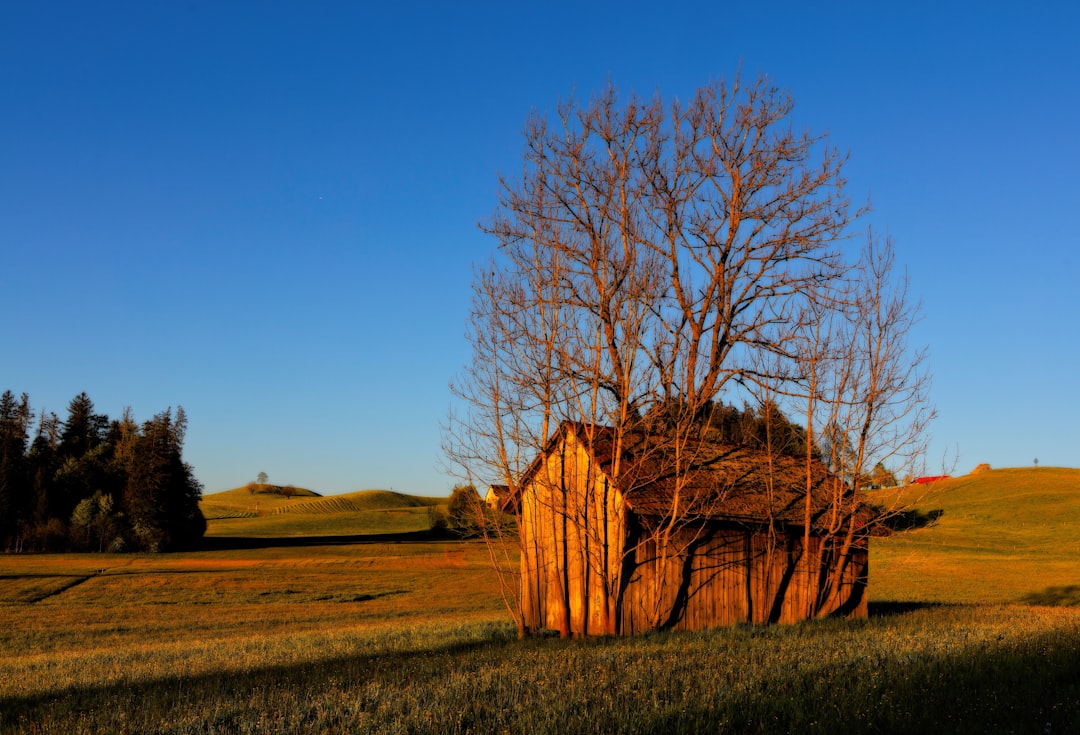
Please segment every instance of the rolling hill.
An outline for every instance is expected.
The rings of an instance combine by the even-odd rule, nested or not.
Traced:
[[[920,600],[934,602],[997,602],[1018,601],[1058,603],[1080,596],[1080,470],[1046,467],[993,470],[942,481],[930,487],[909,487],[898,491],[878,491],[873,498],[887,504],[898,498],[926,515],[941,511],[936,523],[871,541],[871,598],[879,600]]]
[[[207,536],[271,537],[302,536],[331,536],[392,533],[426,530],[431,524],[428,508],[448,502],[446,498],[422,497],[384,490],[364,490],[341,495],[321,496],[313,491],[298,489],[293,497],[273,494],[252,493],[244,487],[204,496],[200,504],[208,523]]]
[[[294,488],[295,495],[291,497],[278,493],[256,492],[252,493],[247,486],[202,496],[200,507],[208,520],[223,518],[255,517],[261,513],[271,512],[279,508],[314,498],[322,497],[316,492],[301,488]]]
[[[354,512],[408,508],[422,508],[447,503],[447,498],[432,498],[415,496],[384,490],[363,490],[352,493],[340,495],[321,497],[313,500],[297,499],[290,503],[283,504],[275,509],[275,513],[324,514],[343,512]]]

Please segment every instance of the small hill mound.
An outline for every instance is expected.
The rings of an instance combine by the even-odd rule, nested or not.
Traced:
[[[350,512],[363,512],[409,508],[420,508],[447,502],[445,499],[427,498],[384,490],[363,490],[346,494],[323,497],[312,500],[306,500],[278,506],[273,512],[277,513],[316,514],[324,514]]]
[[[348,536],[426,531],[432,527],[431,506],[446,505],[446,498],[421,497],[384,490],[367,490],[325,497],[312,492],[308,496],[286,497],[248,492],[242,488],[206,496],[201,505],[208,521],[207,536],[259,538],[280,537]]]
[[[253,517],[261,513],[274,512],[277,508],[288,504],[321,497],[319,493],[303,488],[289,486],[283,487],[267,485],[253,490],[250,484],[242,487],[211,494],[204,495],[200,502],[200,507],[206,519]]]
[[[236,488],[204,495],[203,500],[237,500],[241,498],[259,498],[267,496],[316,497],[322,497],[320,493],[303,487],[267,485],[258,487],[253,490],[250,484]]]

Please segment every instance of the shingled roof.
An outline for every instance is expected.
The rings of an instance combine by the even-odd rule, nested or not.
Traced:
[[[750,447],[725,444],[699,438],[688,438],[677,443],[668,438],[639,432],[624,433],[616,482],[616,432],[610,427],[566,422],[559,432],[572,432],[583,444],[597,466],[620,491],[629,510],[640,516],[667,517],[674,512],[684,519],[759,524],[768,520],[788,526],[802,526],[805,520],[807,481],[806,459],[767,453]],[[862,527],[871,524],[875,515],[869,504],[855,502],[847,488],[816,459],[811,466],[811,525],[818,528],[831,525],[835,494],[840,494],[843,501],[837,505],[848,515],[854,510]]]

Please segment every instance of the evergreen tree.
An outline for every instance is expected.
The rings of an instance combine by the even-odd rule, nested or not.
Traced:
[[[88,453],[102,442],[108,425],[108,416],[94,414],[94,403],[84,391],[71,400],[68,408],[69,414],[63,425],[60,446],[60,452],[63,457],[80,457]]]
[[[776,402],[766,400],[756,407],[745,404],[741,410],[720,401],[708,400],[692,417],[687,418],[688,408],[680,401],[666,400],[652,404],[642,420],[645,429],[653,434],[671,431],[680,424],[696,426],[703,437],[725,444],[750,447],[775,454],[802,457],[806,455],[806,431],[803,427],[789,420]],[[813,456],[820,456],[816,449]]]
[[[29,522],[33,507],[29,467],[26,456],[30,423],[32,416],[27,395],[23,394],[18,402],[11,391],[7,390],[0,397],[0,546],[7,548],[13,544],[17,549],[20,545],[21,531]]]
[[[83,500],[107,485],[108,451],[103,445],[109,417],[95,414],[93,400],[83,391],[72,399],[68,407],[68,417],[61,425],[49,427],[52,435],[59,429],[59,443],[52,443],[56,450],[48,459],[52,461],[39,467],[43,474],[39,479],[39,520],[58,519],[66,524],[77,505]],[[50,467],[54,473],[48,475]]]
[[[30,488],[33,505],[33,523],[40,525],[45,524],[50,517],[56,517],[55,513],[49,511],[58,504],[53,487],[53,480],[60,463],[59,451],[60,429],[60,422],[55,413],[43,411],[40,416],[37,431],[28,454],[28,469],[30,476]]]
[[[53,503],[50,508],[50,516],[68,521],[75,508],[83,501],[99,493],[109,494],[123,486],[123,480],[114,476],[112,460],[112,446],[101,441],[84,454],[63,459],[52,480]]]
[[[802,457],[806,456],[806,433],[804,427],[789,421],[779,406],[774,401],[764,400],[754,413],[749,407],[746,411],[753,432],[754,440],[746,443],[758,446],[772,454]]]
[[[141,434],[135,442],[124,497],[124,502],[136,544],[147,551],[164,551],[194,547],[205,532],[205,520],[198,505],[202,489],[189,466],[182,461],[181,452],[187,419],[181,408],[174,419],[170,410],[160,413],[144,424]]]
[[[188,420],[182,408],[163,412],[139,427],[129,407],[117,421],[96,413],[88,395],[82,392],[69,403],[67,420],[61,422],[55,413],[42,411],[33,441],[28,445],[32,415],[26,394],[18,401],[10,390],[0,396],[0,548],[48,550],[83,549],[95,551],[135,548],[162,550],[193,547],[205,532],[205,521],[198,506],[202,489],[181,453]]]

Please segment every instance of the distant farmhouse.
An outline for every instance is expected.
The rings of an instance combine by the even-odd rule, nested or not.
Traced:
[[[932,484],[944,480],[951,479],[951,475],[938,475],[936,476],[927,476],[917,477],[914,481],[915,484]]]
[[[788,456],[770,456],[752,449],[701,441],[680,448],[693,459],[678,472],[673,470],[672,448],[639,434],[617,451],[612,429],[565,422],[520,479],[517,498],[522,547],[522,602],[526,628],[559,630],[564,635],[634,633],[659,628],[691,630],[740,623],[790,622],[821,615],[867,616],[868,531],[873,515],[816,460],[812,464],[808,507],[806,461]],[[802,556],[809,518],[810,565]],[[488,498],[497,499],[500,491],[493,487]]]
[[[512,494],[509,485],[490,485],[484,499],[485,504],[491,509],[501,511],[515,516],[517,512],[516,505],[516,497]]]

